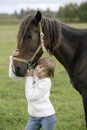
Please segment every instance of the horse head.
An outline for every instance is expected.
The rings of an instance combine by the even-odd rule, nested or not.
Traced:
[[[18,38],[18,43],[17,48],[20,53],[18,53],[20,54],[12,59],[14,59],[13,64],[13,69],[14,73],[18,76],[25,76],[25,75],[27,71],[28,67],[33,66],[36,62],[41,56],[45,50],[46,47],[46,50],[49,50],[49,52],[53,53],[53,52],[58,45],[59,41],[59,37],[58,32],[60,31],[60,27],[58,23],[56,21],[52,21],[46,18],[42,17],[42,15],[40,11],[39,10],[36,14],[31,16],[29,15],[25,18],[20,27],[19,30],[17,40]]]
[[[41,24],[40,24],[42,17],[41,13],[39,11],[35,14],[37,15],[31,16],[27,16],[21,25],[19,29],[17,40],[18,40],[17,50],[19,51],[19,55],[15,57],[13,57],[13,69],[14,73],[18,76],[25,76],[25,75],[27,71],[28,67],[32,66],[40,57],[43,53],[43,44],[42,46],[43,42],[43,34]]]

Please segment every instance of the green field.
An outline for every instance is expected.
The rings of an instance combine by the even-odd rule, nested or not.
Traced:
[[[2,25],[4,26],[0,26],[0,130],[24,130],[24,128],[29,117],[27,110],[27,104],[25,96],[24,87],[24,82],[17,81],[15,80],[9,79],[8,74],[9,57],[14,49],[15,49],[17,44],[16,37],[19,26],[17,25]],[[55,60],[56,64],[55,76],[52,80],[51,100],[54,106],[56,113],[56,129],[54,130],[86,130],[85,125],[84,112],[83,110],[82,99],[79,93],[73,88],[71,84],[68,76],[62,65],[52,56],[51,57]],[[78,27],[86,28],[87,26],[87,24],[71,24],[71,26],[80,28]]]

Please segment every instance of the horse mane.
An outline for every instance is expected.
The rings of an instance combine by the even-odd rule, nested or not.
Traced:
[[[43,34],[44,32],[45,36],[49,38],[48,41],[49,42],[45,44],[48,44],[48,48],[51,48],[49,50],[52,54],[56,48],[60,45],[61,32],[61,28],[60,23],[54,20],[55,21],[46,18],[44,17],[43,16],[42,20]]]

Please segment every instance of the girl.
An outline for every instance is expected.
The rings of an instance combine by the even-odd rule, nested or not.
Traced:
[[[40,130],[41,127],[42,129],[43,130],[54,130],[55,122],[55,111],[51,102],[49,98],[50,97],[51,81],[51,77],[55,76],[54,75],[54,71],[55,65],[53,61],[51,59],[47,58],[41,58],[37,63],[34,69],[30,70],[29,69],[25,78],[25,93],[28,104],[28,112],[30,116],[30,118],[26,125],[25,130]],[[11,73],[10,77],[13,78],[15,77],[12,74],[12,57],[10,57],[10,63],[9,72]],[[13,56],[16,56],[20,53],[17,51],[16,50],[13,54]]]

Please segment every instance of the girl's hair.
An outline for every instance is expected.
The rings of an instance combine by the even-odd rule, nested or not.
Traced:
[[[37,61],[37,62],[35,66],[40,65],[44,66],[46,68],[47,72],[47,76],[49,77],[53,77],[54,75],[55,63],[54,64],[53,60],[49,59],[51,58],[45,57],[41,59]]]

